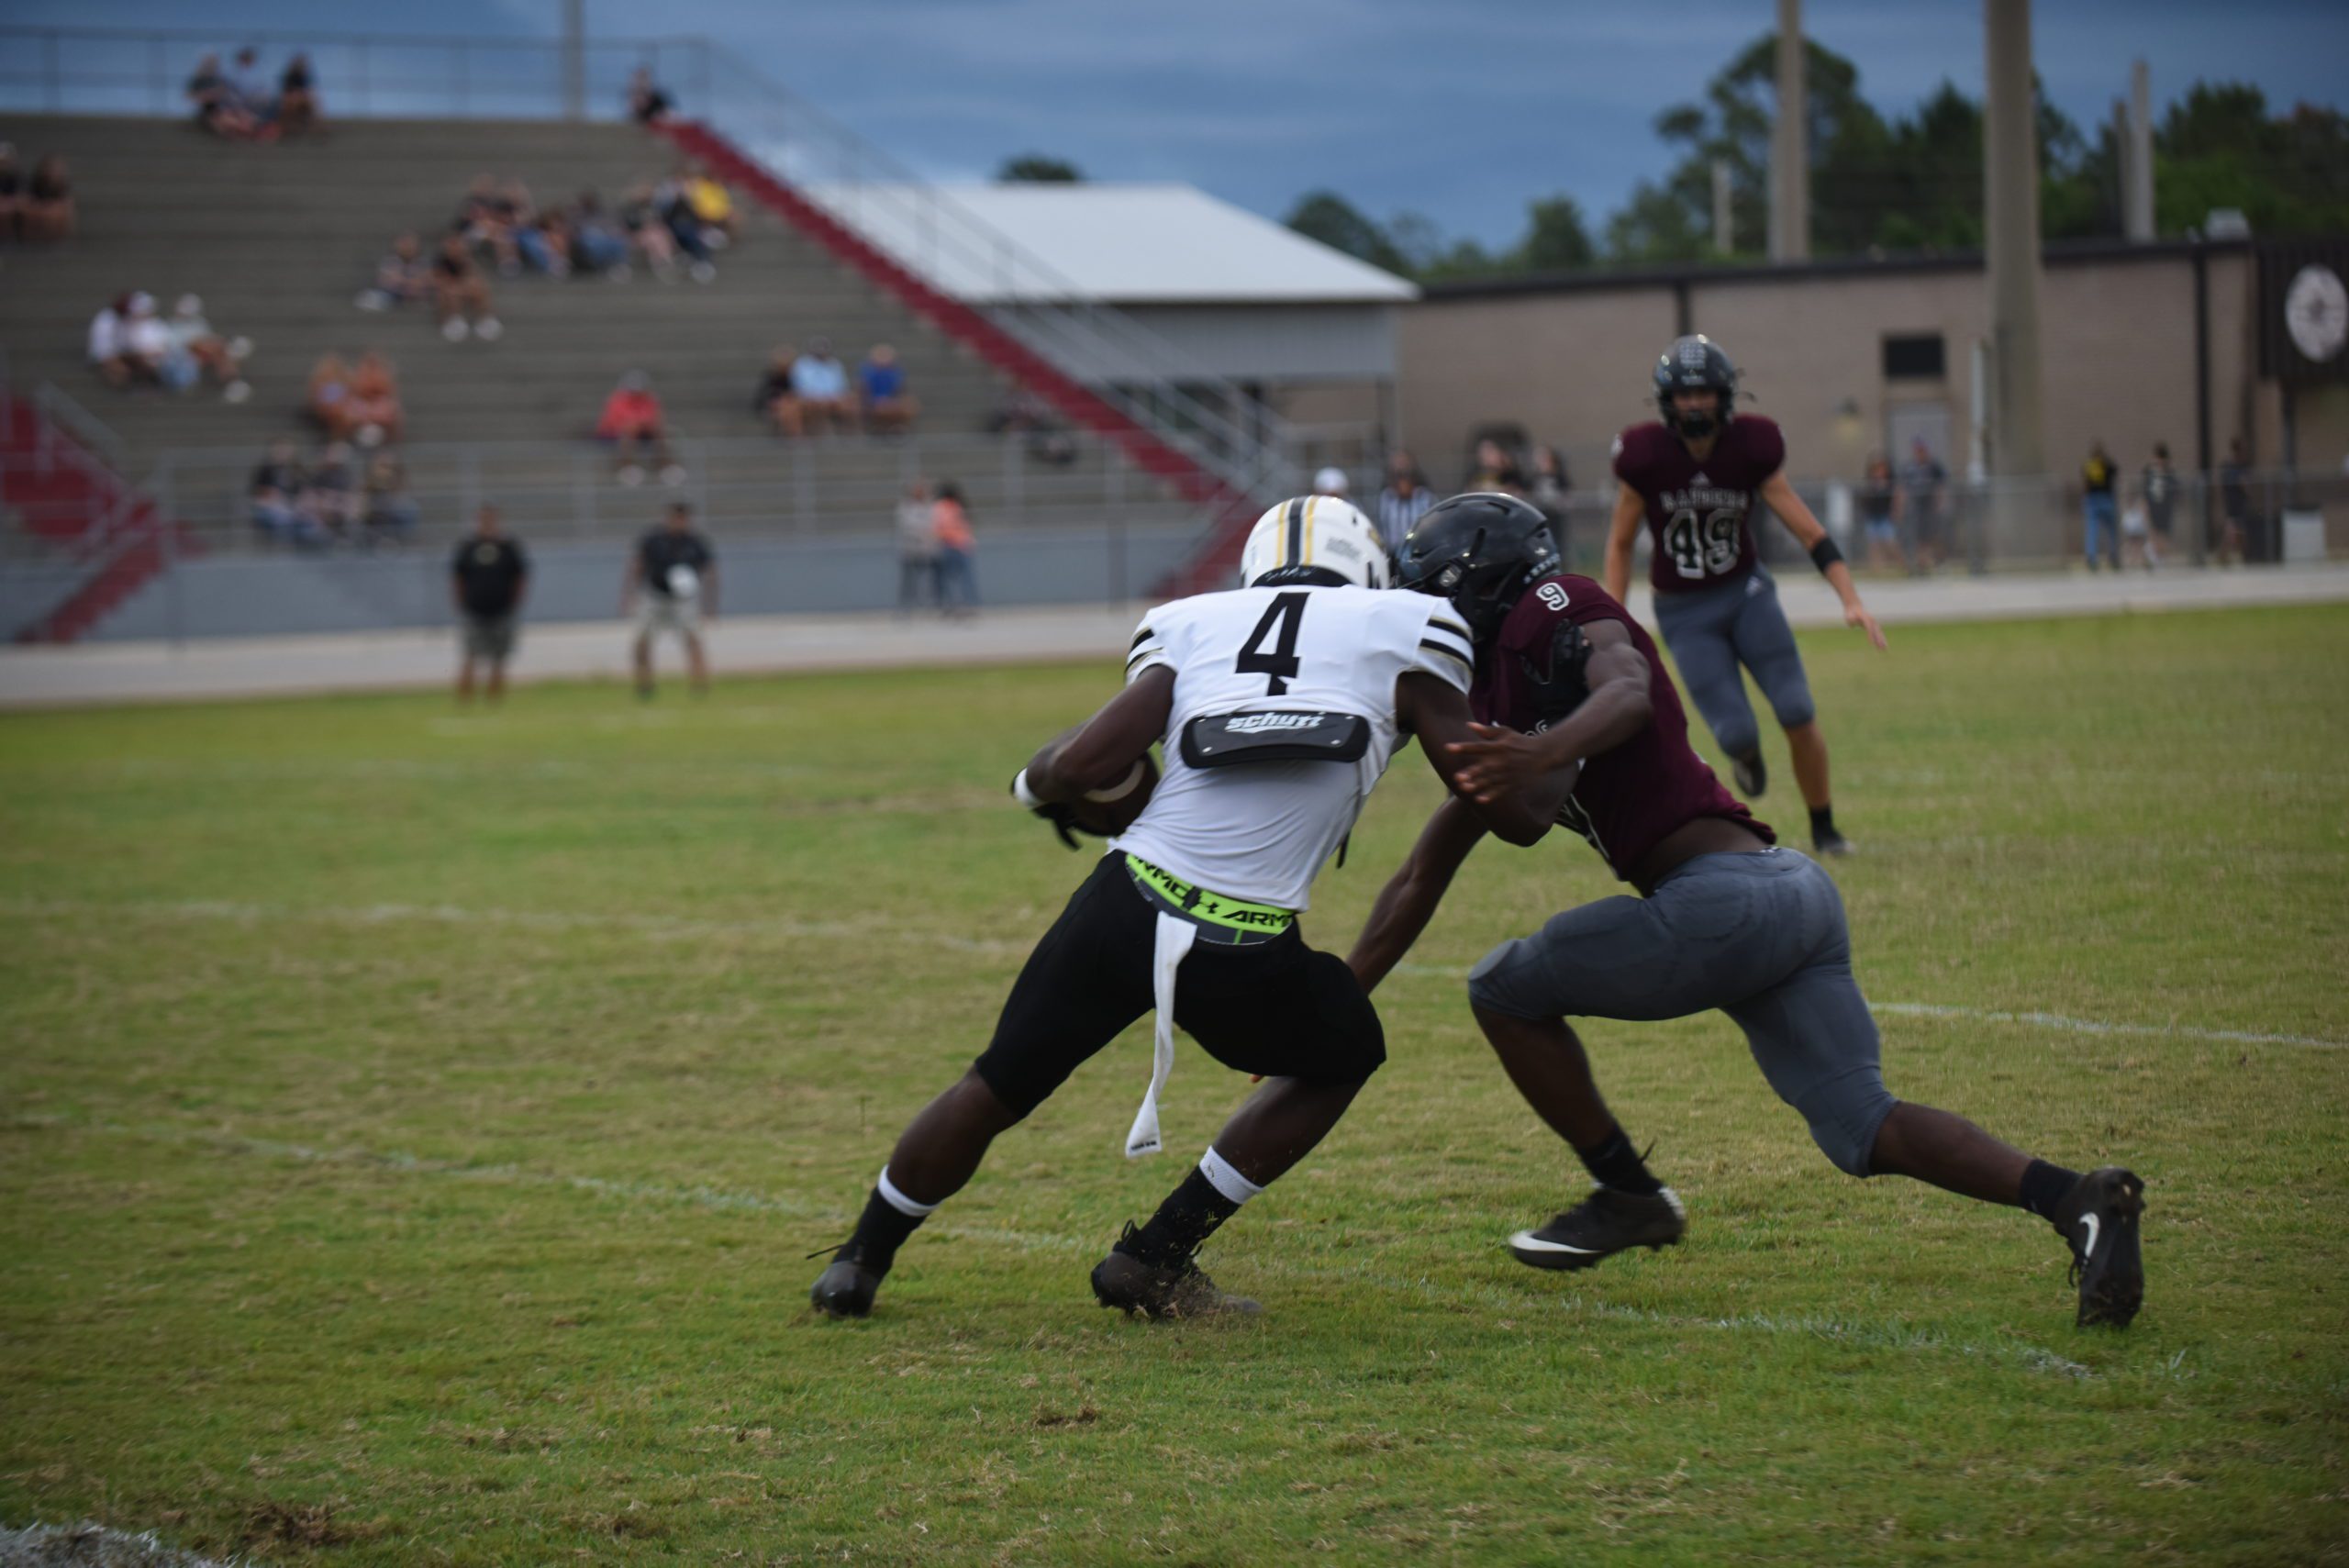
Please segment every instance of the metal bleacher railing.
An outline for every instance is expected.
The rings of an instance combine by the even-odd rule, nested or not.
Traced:
[[[984,280],[972,303],[1031,349],[1088,383],[1089,390],[1242,496],[1270,497],[1297,489],[1303,471],[1295,433],[1247,390],[1095,297],[863,138],[721,47],[701,38],[585,39],[574,56],[561,40],[319,31],[0,27],[0,107],[48,112],[171,116],[187,111],[183,86],[198,57],[251,45],[280,60],[293,50],[307,52],[329,113],[348,117],[621,119],[629,73],[641,65],[678,100],[680,116],[704,122],[922,279]]]

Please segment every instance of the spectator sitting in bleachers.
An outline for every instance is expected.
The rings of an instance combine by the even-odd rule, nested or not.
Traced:
[[[392,249],[378,264],[373,284],[360,295],[356,303],[362,310],[382,311],[425,299],[430,294],[429,267],[421,256],[419,240],[414,232],[406,232],[395,239]]]
[[[686,198],[683,178],[674,175],[653,187],[650,202],[679,250],[690,259],[689,274],[696,282],[707,284],[716,277],[711,247],[705,237],[704,229]]]
[[[489,173],[482,173],[472,182],[460,207],[457,223],[465,239],[476,254],[495,266],[502,276],[517,276],[521,267],[516,232],[527,216],[524,205]]]
[[[316,464],[308,471],[300,506],[303,512],[330,539],[347,539],[353,534],[361,515],[361,485],[349,444],[340,439],[328,442]]]
[[[303,412],[330,437],[340,438],[347,434],[351,425],[347,406],[351,396],[350,370],[340,355],[329,350],[315,362],[306,383]]]
[[[1033,461],[1062,468],[1074,464],[1077,454],[1076,441],[1058,419],[1050,405],[1025,386],[1016,387],[1001,408],[990,417],[986,427],[991,433],[1025,435],[1026,454]]]
[[[660,123],[669,117],[674,106],[673,100],[667,93],[653,83],[649,66],[639,66],[631,74],[629,90],[629,114],[638,124],[651,125]]]
[[[553,277],[568,276],[571,264],[571,233],[559,209],[538,213],[514,229],[514,239],[518,254],[531,270]]]
[[[0,240],[15,239],[20,234],[19,224],[25,195],[25,179],[15,148],[10,144],[0,142]]]
[[[596,193],[583,190],[574,206],[570,226],[571,263],[574,272],[582,273],[601,273],[616,281],[624,281],[629,274],[629,244],[607,216]]]
[[[629,239],[658,278],[667,281],[673,276],[677,248],[673,233],[654,205],[651,185],[640,185],[629,190],[620,210],[620,218]]]
[[[351,368],[347,395],[342,404],[347,428],[342,433],[364,448],[373,448],[387,440],[397,441],[404,436],[405,415],[395,373],[387,361],[376,350],[367,350]]]
[[[17,210],[17,233],[28,242],[46,242],[68,239],[73,234],[77,222],[77,209],[63,159],[52,154],[36,161]]]
[[[176,350],[188,358],[201,373],[208,374],[228,403],[241,403],[250,395],[250,388],[241,376],[241,363],[251,353],[251,340],[240,337],[233,340],[222,339],[205,317],[201,299],[193,294],[182,295],[166,325]]]
[[[296,52],[290,57],[280,78],[274,122],[282,137],[323,130],[313,70],[306,53]]]
[[[308,547],[324,542],[317,523],[297,504],[307,489],[307,479],[295,458],[295,442],[283,437],[272,442],[263,462],[255,468],[249,483],[250,518],[266,541]]]
[[[713,249],[723,249],[739,239],[739,222],[731,193],[698,164],[690,166],[682,184],[685,202],[694,219],[699,224],[704,245]]]
[[[752,409],[780,435],[796,434],[799,427],[793,384],[793,367],[796,355],[794,348],[786,343],[775,346],[763,371],[752,401]]]
[[[892,344],[882,343],[873,346],[858,373],[863,403],[863,417],[868,429],[877,434],[904,433],[918,412],[918,404],[907,389],[905,373]]]
[[[417,505],[408,492],[403,465],[397,456],[384,450],[373,455],[367,466],[364,486],[363,534],[366,542],[406,542],[415,533],[418,514]]]
[[[493,313],[489,285],[468,250],[463,232],[452,231],[442,239],[440,250],[432,264],[430,279],[436,312],[443,337],[452,342],[462,341],[470,334],[493,342],[502,335],[502,327]]]
[[[605,403],[595,430],[596,439],[612,449],[616,462],[615,476],[623,485],[639,485],[645,476],[640,460],[648,459],[658,466],[663,482],[673,486],[684,484],[685,472],[673,461],[667,441],[663,409],[651,387],[650,378],[640,369],[625,373]]]
[[[93,370],[110,386],[126,386],[138,379],[139,367],[128,354],[126,332],[130,295],[127,292],[117,296],[94,315],[86,332],[86,358]]]
[[[273,83],[260,64],[257,50],[247,46],[237,53],[227,81],[239,104],[258,122],[268,125],[273,137],[276,129],[274,123],[277,106]]]
[[[851,393],[846,367],[834,356],[829,338],[816,337],[794,363],[791,371],[794,403],[787,419],[777,420],[785,435],[844,430],[852,433],[857,426],[857,410]]]
[[[158,316],[153,296],[142,292],[132,295],[121,328],[122,352],[132,363],[135,379],[153,382],[179,392],[194,383],[199,373],[194,361],[180,353],[170,331]]]

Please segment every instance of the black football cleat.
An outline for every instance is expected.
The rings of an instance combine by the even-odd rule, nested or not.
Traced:
[[[2054,1222],[2075,1255],[2070,1276],[2079,1288],[2076,1325],[2127,1327],[2140,1309],[2143,1295],[2143,1273],[2140,1244],[2140,1218],[2143,1209],[2143,1182],[2133,1173],[2121,1167],[2102,1167],[2083,1174],[2060,1207]]]
[[[869,1315],[884,1276],[864,1266],[852,1240],[836,1251],[833,1260],[815,1283],[809,1295],[814,1309],[832,1318],[863,1318]]]
[[[1853,844],[1839,831],[1831,828],[1814,835],[1814,851],[1818,855],[1839,858],[1854,853]]]
[[[1767,770],[1763,754],[1758,748],[1747,755],[1732,757],[1732,774],[1741,795],[1748,799],[1758,798],[1765,793],[1767,785]]]
[[[1091,1284],[1098,1302],[1105,1307],[1154,1319],[1254,1315],[1263,1309],[1258,1302],[1224,1292],[1187,1256],[1172,1264],[1153,1264],[1125,1250],[1138,1231],[1130,1220],[1117,1246],[1091,1273]]]
[[[1558,1215],[1541,1229],[1516,1232],[1508,1245],[1517,1261],[1537,1268],[1571,1271],[1590,1268],[1614,1253],[1642,1246],[1654,1250],[1677,1243],[1686,1230],[1685,1207],[1669,1187],[1652,1195],[1639,1195],[1598,1185],[1577,1206]]]

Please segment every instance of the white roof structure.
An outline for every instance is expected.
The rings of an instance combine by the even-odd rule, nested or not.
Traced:
[[[808,195],[945,293],[974,304],[1085,296],[1115,305],[1385,305],[1417,299],[1415,284],[1186,184],[1082,183],[936,186],[936,195],[976,222],[976,228],[930,206],[918,187],[812,186]],[[1041,264],[1041,270],[1009,262],[995,234]]]

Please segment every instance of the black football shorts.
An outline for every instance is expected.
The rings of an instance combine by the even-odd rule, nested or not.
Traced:
[[[974,1065],[1000,1100],[1024,1118],[1075,1071],[1152,1007],[1152,965],[1158,906],[1135,884],[1120,853],[1106,855],[1032,952],[1008,998],[991,1042]],[[1244,945],[1195,942],[1176,973],[1175,1021],[1214,1059],[1237,1072],[1356,1083],[1370,1076],[1385,1060],[1383,1029],[1371,1000],[1341,958],[1308,947],[1293,925],[1277,938]],[[1147,1054],[1137,1054],[1137,1077],[1147,1073]]]

